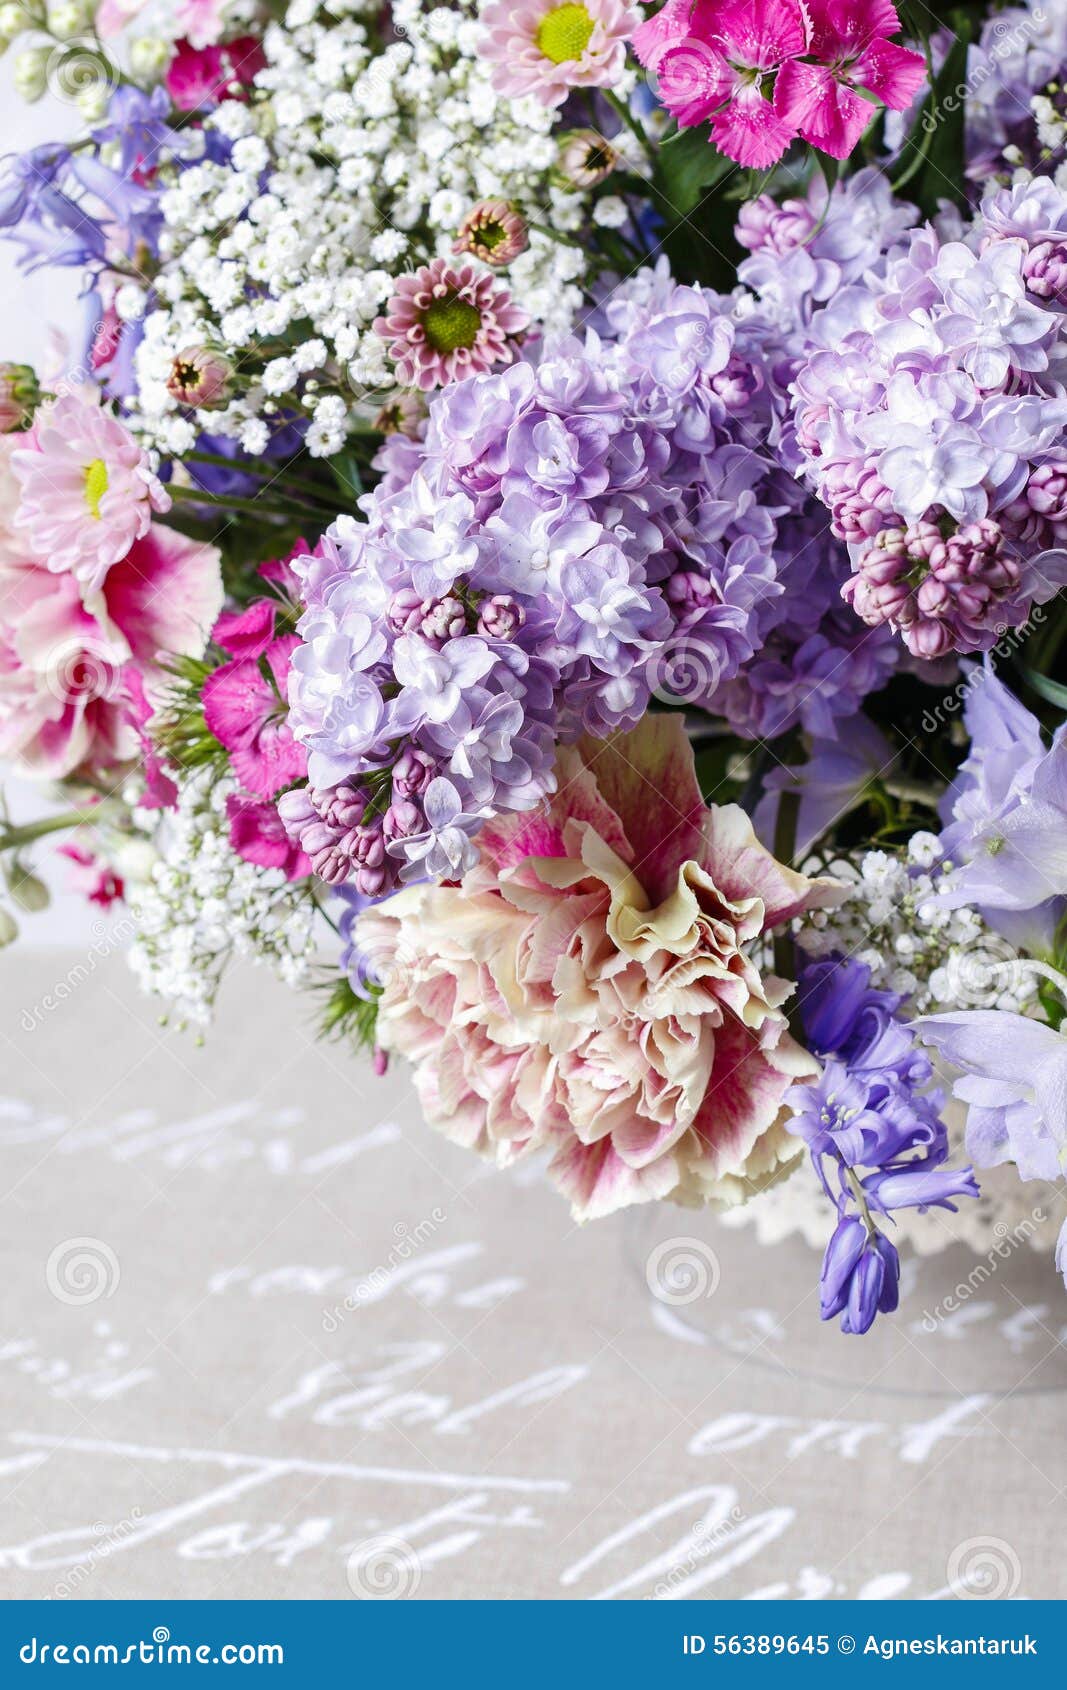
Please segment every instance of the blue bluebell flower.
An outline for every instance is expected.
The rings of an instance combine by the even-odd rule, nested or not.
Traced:
[[[799,1005],[805,1040],[824,1065],[818,1081],[793,1087],[786,1096],[793,1113],[793,1130],[807,1143],[816,1171],[840,1218],[824,1257],[821,1278],[821,1318],[841,1317],[842,1331],[866,1333],[877,1314],[896,1308],[899,1265],[895,1248],[876,1223],[901,1208],[955,1207],[954,1198],[979,1195],[971,1167],[947,1167],[948,1139],[940,1113],[944,1094],[931,1086],[932,1065],[898,1015],[902,999],[872,986],[867,966],[838,956],[804,965],[799,979]]]

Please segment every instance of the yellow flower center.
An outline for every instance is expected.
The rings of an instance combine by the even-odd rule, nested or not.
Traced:
[[[481,312],[463,298],[453,295],[445,298],[434,300],[424,312],[423,325],[427,340],[434,350],[442,355],[473,346],[482,323]]]
[[[101,501],[109,486],[109,480],[106,464],[102,459],[96,458],[85,469],[84,491],[86,503],[93,518],[99,520],[101,515],[100,508]]]
[[[580,59],[590,40],[594,29],[594,22],[586,6],[580,3],[566,3],[555,7],[543,17],[537,30],[536,45],[543,55],[555,64]]]

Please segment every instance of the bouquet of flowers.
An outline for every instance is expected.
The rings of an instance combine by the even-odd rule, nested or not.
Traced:
[[[425,1117],[448,1136],[502,1165],[537,1156],[580,1220],[650,1201],[766,1211],[788,1188],[822,1231],[821,1314],[856,1335],[897,1306],[900,1236],[931,1249],[992,1168],[1056,1186],[1067,1158],[1067,683],[1067,257],[1067,2],[928,10],[843,0],[425,0],[181,0],[142,18],[140,0],[6,0],[0,22],[22,94],[66,101],[67,138],[6,159],[0,221],[28,276],[55,264],[78,274],[85,317],[38,371],[12,362],[0,370],[0,754],[60,795],[28,820],[0,811],[1,939],[48,896],[37,872],[46,839],[92,901],[128,903],[134,971],[180,1025],[204,1028],[230,961],[250,957],[309,994],[323,1032],[411,1067]]]

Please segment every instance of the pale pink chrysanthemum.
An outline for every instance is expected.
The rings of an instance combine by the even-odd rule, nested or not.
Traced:
[[[384,315],[375,321],[375,331],[389,341],[389,354],[395,364],[398,383],[426,391],[515,360],[518,343],[516,338],[528,327],[529,316],[514,303],[508,290],[492,277],[468,264],[456,268],[438,257],[412,274],[399,278]]]
[[[525,219],[504,199],[479,201],[464,217],[452,249],[455,254],[468,253],[494,268],[502,268],[527,249],[528,233]]]
[[[70,572],[88,594],[97,590],[111,567],[126,557],[135,541],[147,534],[153,512],[169,510],[170,498],[150,469],[147,456],[125,427],[91,396],[79,389],[41,408],[26,438],[26,446],[13,453],[12,466],[21,488],[15,522],[29,549],[54,572]]]
[[[626,39],[641,22],[640,11],[621,0],[567,0],[562,4],[552,4],[550,0],[491,0],[482,13],[483,33],[482,55],[494,63],[492,81],[498,92],[511,96],[533,95],[546,106],[559,106],[574,87],[605,87],[617,82],[624,68]]]

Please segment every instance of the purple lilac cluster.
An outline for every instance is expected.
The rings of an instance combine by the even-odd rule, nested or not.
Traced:
[[[842,288],[808,323],[809,352],[793,373],[791,388],[795,443],[806,478],[832,513],[834,532],[848,543],[853,573],[841,591],[863,623],[893,629],[917,658],[989,649],[1006,629],[1022,626],[1034,605],[1050,600],[1067,579],[1067,458],[1060,443],[1067,420],[1067,194],[1044,177],[989,194],[975,219],[948,239],[928,224],[900,244],[859,282]]]
[[[794,1113],[792,1128],[807,1144],[824,1189],[837,1209],[838,1221],[825,1252],[821,1280],[821,1318],[840,1316],[843,1332],[866,1333],[879,1312],[889,1312],[897,1306],[899,1263],[896,1249],[876,1221],[901,1208],[954,1207],[953,1198],[979,1195],[971,1168],[947,1168],[948,1136],[940,1114],[944,1094],[929,1087],[934,1070],[907,1027],[897,1017],[902,999],[871,987],[869,968],[855,961],[836,956],[808,963],[800,972],[798,995],[806,1044],[823,1062],[821,1078],[813,1084],[792,1087],[786,1098]]]
[[[310,786],[283,799],[282,816],[322,877],[377,896],[413,876],[460,876],[473,860],[472,838],[492,812],[531,808],[553,789],[554,746],[585,733],[600,736],[637,723],[653,698],[725,711],[753,733],[775,731],[820,709],[824,727],[855,708],[885,668],[865,657],[861,672],[828,661],[821,695],[816,676],[828,642],[817,633],[826,596],[807,624],[797,614],[816,576],[848,563],[816,503],[767,451],[770,387],[755,349],[740,351],[729,300],[674,283],[663,266],[617,291],[585,338],[548,347],[540,360],[452,384],[433,399],[423,439],[391,438],[381,454],[383,480],[361,503],[363,518],[335,522],[315,556],[296,561],[306,607],[289,689],[293,726],[308,748]],[[787,619],[792,642],[739,693],[733,681]]]
[[[1067,114],[1064,73],[1067,68],[1067,10],[1059,0],[1032,0],[1032,4],[1001,9],[985,21],[978,42],[969,49],[967,70],[966,147],[969,175],[977,181],[1009,177],[1021,166],[1038,173],[1047,171],[1062,163],[1062,150],[1054,146],[1047,129]]]

